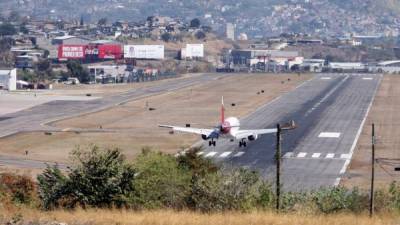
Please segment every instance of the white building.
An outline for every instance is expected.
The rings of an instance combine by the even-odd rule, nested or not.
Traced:
[[[228,39],[235,40],[235,25],[231,23],[227,23],[226,26],[226,36]]]
[[[16,69],[12,69],[10,70],[0,70],[0,89],[9,90],[9,91],[13,91],[17,90],[17,71]]]

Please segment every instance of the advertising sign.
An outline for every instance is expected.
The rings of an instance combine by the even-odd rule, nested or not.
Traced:
[[[164,46],[162,45],[125,45],[124,48],[124,58],[149,59],[164,59]]]

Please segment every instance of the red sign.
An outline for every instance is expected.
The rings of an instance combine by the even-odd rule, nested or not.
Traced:
[[[121,59],[122,57],[122,50],[121,45],[99,45],[98,48],[98,55],[99,59]]]
[[[60,45],[58,49],[58,58],[61,59],[81,59],[85,57],[85,55],[86,45]]]

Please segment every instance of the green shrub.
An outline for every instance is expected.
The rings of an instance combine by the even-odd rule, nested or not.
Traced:
[[[118,207],[128,206],[128,203],[134,190],[134,181],[135,171],[132,166],[126,163],[125,159],[118,149],[108,150],[101,150],[95,146],[88,151],[83,151],[77,150],[72,153],[72,157],[74,162],[73,166],[69,168],[68,175],[64,176],[56,166],[52,167],[48,166],[44,173],[38,176],[39,186],[39,195],[45,208],[47,209],[60,206],[73,208],[78,205],[82,206],[105,207],[115,206]]]
[[[258,174],[244,169],[235,169],[227,172],[220,171],[217,173],[210,174],[195,181],[192,187],[191,197],[194,205],[194,209],[206,212],[214,211],[237,210],[248,210],[255,207],[258,198],[257,191],[261,184]]]
[[[134,183],[135,191],[133,202],[134,206],[138,208],[143,208],[152,209],[166,207],[178,209],[185,207],[185,200],[190,190],[190,181],[191,175],[189,171],[180,167],[175,157],[166,154],[149,151],[145,151],[140,155],[138,156],[135,162],[135,168],[138,173]]]

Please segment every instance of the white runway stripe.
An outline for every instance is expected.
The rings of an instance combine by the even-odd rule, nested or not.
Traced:
[[[285,158],[290,158],[294,156],[294,153],[292,152],[288,152],[282,157]]]
[[[321,77],[321,80],[330,80],[332,78],[330,77]]]
[[[224,158],[230,155],[232,152],[226,152],[222,153],[219,157]]]
[[[212,157],[216,155],[218,153],[216,152],[209,152],[209,153],[204,156],[207,157]]]
[[[318,137],[321,138],[339,138],[341,134],[342,133],[336,132],[324,132],[320,133]]]
[[[329,158],[334,158],[335,154],[333,153],[328,153],[325,158],[331,159]]]
[[[319,158],[321,154],[322,153],[313,153],[312,158]]]
[[[344,159],[350,159],[351,158],[350,154],[341,154],[341,158]]]
[[[242,156],[245,152],[239,152],[235,154],[234,157],[238,157]]]
[[[204,154],[204,152],[200,151],[202,152],[197,152],[197,155],[200,156]]]
[[[302,158],[306,157],[307,153],[303,152],[300,152],[297,156],[298,158]]]
[[[369,77],[365,77],[361,79],[365,80],[373,80],[373,78]]]

